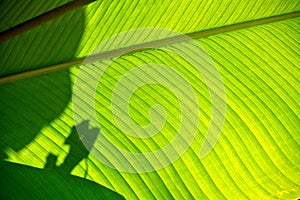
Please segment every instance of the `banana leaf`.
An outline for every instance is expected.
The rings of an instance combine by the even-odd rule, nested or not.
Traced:
[[[1,199],[145,199],[297,199],[300,195],[300,67],[300,4],[298,0],[285,0],[261,1],[257,0],[211,1],[207,0],[165,1],[150,0],[130,1],[123,0],[83,1],[83,5],[41,22],[39,16],[63,5],[69,5],[73,1],[34,1],[0,0],[0,34],[36,17],[38,24],[0,42],[0,97]],[[172,142],[172,151],[147,161],[147,165],[143,165],[143,160],[118,159],[119,151],[143,155],[160,150],[176,138],[177,131],[183,127],[187,136]],[[208,56],[208,63],[214,66],[201,76],[191,61],[177,52],[191,52],[190,58],[197,59]],[[173,83],[168,87],[155,83],[148,84],[133,91],[129,99],[125,99],[127,89],[143,80],[156,80],[155,76]],[[115,97],[116,86],[138,66],[148,66],[144,72],[123,87]],[[192,94],[187,92],[191,89],[197,107],[187,98],[186,104],[179,101],[171,88],[180,88],[181,94]],[[113,104],[117,101],[126,108],[130,119],[121,124],[117,119],[124,114],[122,109],[115,117]],[[154,118],[158,118],[156,126],[148,126],[157,132],[150,137],[134,135],[134,130],[141,130],[151,124]],[[189,120],[182,126],[182,110],[186,106]],[[169,76],[162,66],[170,67],[178,76]],[[118,151],[114,151],[103,143],[96,141],[109,141]],[[211,149],[204,154],[200,153],[205,142]],[[206,53],[200,55],[194,51],[196,44]],[[212,131],[212,141],[207,139],[209,127],[216,127]],[[87,60],[92,55],[100,55],[97,59]],[[141,169],[152,164],[152,170]],[[95,121],[86,118],[95,114]],[[75,100],[86,107],[74,105]],[[92,85],[92,80],[98,80],[97,85]],[[82,84],[77,92],[78,81]],[[182,87],[186,81],[190,86]],[[182,40],[186,36],[191,40]],[[100,70],[101,78],[97,79]],[[221,100],[213,103],[216,98]],[[92,107],[94,113],[89,112]]]

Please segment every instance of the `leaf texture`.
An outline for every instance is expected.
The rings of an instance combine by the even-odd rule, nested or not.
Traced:
[[[211,100],[204,79],[196,75],[194,67],[179,56],[166,51],[151,49],[124,55],[115,60],[104,73],[97,88],[95,105],[99,122],[111,141],[118,146],[131,152],[144,152],[153,151],[162,147],[175,135],[180,123],[180,110],[175,96],[169,91],[157,85],[148,86],[136,92],[129,103],[129,108],[135,121],[143,125],[149,123],[148,109],[158,102],[163,105],[170,117],[161,132],[150,139],[141,140],[123,134],[114,121],[111,111],[111,94],[116,84],[125,73],[137,66],[146,63],[160,63],[172,67],[181,73],[191,84],[197,95],[200,111],[200,125],[195,139],[190,147],[180,158],[170,165],[157,171],[138,174],[132,174],[111,169],[90,154],[88,159],[81,161],[72,172],[73,175],[87,178],[121,194],[127,199],[271,199],[295,199],[300,192],[299,170],[300,160],[299,77],[299,29],[300,17],[212,35],[195,39],[211,56],[220,72],[225,85],[227,106],[225,123],[221,136],[213,150],[204,159],[199,159],[199,151],[211,118]],[[190,33],[270,16],[298,11],[300,7],[298,1],[263,1],[224,1],[220,2],[200,1],[166,1],[162,2],[152,1],[145,2],[141,1],[101,1],[91,4],[79,11],[74,11],[1,44],[1,76],[38,68],[86,55],[99,43],[117,33],[137,27],[161,27],[185,33]],[[57,165],[63,163],[70,149],[65,141],[74,125],[71,97],[71,89],[76,79],[77,67],[66,70],[0,85],[1,147],[9,161],[44,168],[49,153],[57,155]],[[99,67],[113,60],[107,59],[90,64]],[[182,42],[188,49],[192,43]],[[19,15],[19,20],[25,16]]]
[[[208,1],[193,1],[179,2],[169,1],[159,2],[154,1],[136,1],[132,2],[126,1],[119,2],[115,1],[98,1],[89,5],[84,9],[78,9],[32,30],[23,34],[0,45],[1,59],[1,69],[0,73],[2,76],[19,72],[31,70],[49,65],[67,61],[72,58],[85,56],[90,52],[102,41],[120,32],[131,29],[141,27],[161,27],[177,31],[185,34],[232,24],[298,11],[300,9],[298,1],[274,1],[271,6],[269,2],[253,1],[225,1],[221,3]],[[38,4],[27,3],[30,9],[26,9],[26,12],[20,12],[19,6],[14,7],[14,2],[3,1],[9,5],[2,7],[4,13],[16,13],[16,19],[10,19],[9,15],[5,15],[3,22],[10,20],[16,22],[8,22],[1,27],[8,27],[25,19],[33,17],[34,13],[40,13]],[[45,10],[49,10],[56,6],[42,4]]]

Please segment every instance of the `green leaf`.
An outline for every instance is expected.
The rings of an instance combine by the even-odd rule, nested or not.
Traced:
[[[210,95],[205,79],[198,75],[193,65],[179,55],[159,49],[141,49],[118,57],[106,58],[90,63],[95,67],[102,67],[111,62],[99,82],[95,96],[95,105],[98,121],[101,125],[101,131],[118,147],[131,152],[151,152],[159,149],[168,144],[176,134],[181,122],[180,103],[171,91],[158,85],[148,85],[136,91],[128,103],[132,119],[138,124],[144,126],[150,122],[149,111],[150,107],[158,103],[166,109],[167,121],[163,129],[150,139],[136,138],[125,134],[115,121],[111,108],[112,94],[116,85],[125,73],[140,65],[150,63],[158,63],[170,66],[182,75],[190,84],[195,91],[200,109],[199,127],[195,138],[186,152],[172,164],[156,171],[144,173],[129,173],[116,170],[99,161],[94,154],[85,155],[85,150],[73,147],[82,145],[77,137],[69,143],[74,125],[74,113],[71,96],[74,83],[77,79],[78,68],[72,68],[12,82],[0,85],[0,97],[1,156],[8,161],[43,169],[51,164],[53,168],[63,165],[73,150],[79,155],[82,150],[84,157],[72,156],[79,161],[70,174],[91,180],[130,199],[274,199],[297,199],[300,191],[299,171],[300,161],[300,118],[299,105],[300,101],[299,44],[300,16],[285,19],[270,18],[272,22],[255,24],[259,19],[292,13],[299,16],[299,1],[293,1],[208,1],[162,1],[98,1],[64,15],[0,44],[0,79],[10,75],[19,73],[22,79],[22,72],[44,68],[59,63],[67,63],[77,58],[84,58],[100,43],[116,34],[132,29],[146,27],[159,27],[187,34],[207,32],[200,37],[194,38],[195,42],[203,47],[212,58],[223,80],[226,93],[226,118],[220,137],[213,149],[206,157],[200,159],[199,152],[209,126],[212,112]],[[48,177],[52,184],[59,183],[56,189],[63,188],[60,194],[66,195],[63,190],[73,190],[84,198],[97,197],[104,187],[94,185],[55,170],[41,170],[10,164],[4,164],[7,174],[24,183],[24,187],[18,187],[21,194],[27,186],[48,184],[44,182]],[[27,7],[18,3],[7,1],[1,1],[1,15],[5,20],[1,23],[0,30],[4,30],[41,13],[57,7],[55,3],[48,6],[43,3],[43,9],[39,10],[40,3],[28,3]],[[120,45],[116,43],[102,49],[117,51]],[[191,49],[193,44],[189,41],[184,41],[179,44]],[[72,182],[82,182],[74,188],[62,183]],[[134,42],[143,47],[145,40],[141,37]],[[171,36],[162,34],[150,40],[164,39]],[[164,45],[165,48],[176,48],[176,42]],[[49,155],[56,155],[53,164],[49,160]],[[0,190],[1,194],[12,189],[7,187]],[[246,23],[245,28],[234,25],[239,23]],[[233,25],[235,29],[227,30],[228,25]],[[21,12],[19,6],[23,6],[26,12]],[[124,42],[122,47],[134,44]],[[26,169],[28,177],[21,175]],[[55,189],[49,188],[49,196]],[[84,102],[87,98],[81,97]]]
[[[43,170],[30,167],[22,165],[18,165],[13,163],[1,162],[1,198],[6,199],[99,199],[99,197],[107,199],[125,199],[119,195],[104,187],[100,186],[94,182],[67,174],[61,173],[55,171]]]

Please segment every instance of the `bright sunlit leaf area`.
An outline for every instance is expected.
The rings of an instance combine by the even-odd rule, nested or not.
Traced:
[[[147,1],[107,0],[90,1],[46,0],[34,1],[0,0],[0,111],[1,199],[215,199],[296,199],[300,197],[300,43],[300,2],[296,0],[251,1],[233,0],[214,1],[204,0],[172,1]],[[60,14],[43,21],[38,17],[45,13],[62,7]],[[36,17],[36,23],[26,29],[18,25]],[[200,153],[206,140],[208,144],[205,155]],[[101,55],[96,59],[84,59],[93,55]],[[183,41],[177,35],[190,37]]]

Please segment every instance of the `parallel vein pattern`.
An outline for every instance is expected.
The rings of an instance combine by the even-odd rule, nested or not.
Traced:
[[[189,150],[179,159],[171,165],[161,170],[142,174],[130,174],[114,170],[101,163],[91,155],[88,160],[84,160],[73,170],[72,174],[87,178],[118,192],[129,199],[221,199],[225,198],[236,199],[271,199],[275,198],[288,199],[296,198],[300,191],[299,170],[300,162],[300,148],[299,77],[299,25],[300,17],[287,20],[206,37],[197,40],[207,51],[211,55],[222,75],[227,95],[227,112],[225,125],[221,137],[212,152],[206,158],[199,160],[198,153],[210,121],[210,97],[204,81],[196,73],[192,65],[179,56],[159,50],[148,50],[120,57],[106,71],[98,86],[95,104],[97,109],[99,122],[110,139],[119,147],[135,152],[152,151],[166,144],[174,135],[180,119],[176,98],[167,90],[158,86],[145,87],[136,92],[129,103],[133,119],[140,124],[145,124],[149,121],[147,112],[150,106],[158,102],[164,106],[171,117],[167,121],[165,129],[151,139],[141,140],[127,136],[120,131],[113,120],[110,108],[111,92],[117,81],[126,71],[143,63],[155,62],[171,66],[183,74],[195,89],[201,111],[201,121],[197,135]],[[10,161],[26,164],[42,168],[49,153],[58,155],[58,164],[62,163],[68,152],[68,146],[64,142],[73,124],[72,105],[70,101],[72,83],[76,77],[77,69],[73,68],[70,72],[63,71],[0,86],[0,113],[3,117],[0,127],[5,127],[1,136],[1,147],[8,155]],[[78,52],[85,52],[94,45],[83,35],[84,48],[81,45]],[[245,11],[236,16],[239,20],[254,15],[247,11],[247,3],[241,5]],[[101,12],[95,8],[89,6],[86,13]],[[217,19],[214,23],[214,18],[204,26],[217,26]],[[96,66],[104,65],[109,59],[92,63]],[[125,6],[120,4],[125,10],[132,6],[140,6],[134,4]],[[87,29],[86,34],[96,31],[102,32],[96,29]],[[228,7],[237,10],[232,4],[218,8]],[[206,5],[210,12],[217,8]],[[280,12],[281,6],[271,12]],[[193,28],[184,28],[179,31],[188,31]],[[22,131],[30,135],[19,136]],[[290,4],[292,10],[298,6]],[[24,142],[24,138],[30,139]]]
[[[298,11],[300,10],[299,4],[297,0],[279,1],[281,0],[273,1],[271,6],[269,2],[259,1],[221,1],[223,2],[197,1],[191,0],[183,2],[177,2],[170,0],[162,2],[153,0],[149,1],[117,1],[106,0],[102,1],[98,1],[89,5],[84,9],[79,9],[33,29],[15,38],[0,44],[0,75],[2,76],[39,68],[52,64],[68,61],[72,59],[85,56],[97,46],[101,42],[115,34],[131,29],[142,27],[161,27],[177,31],[185,34],[252,20]],[[43,4],[21,3],[6,0],[1,2],[1,7],[3,15],[1,22],[0,30],[4,30],[25,20],[35,16],[58,6],[46,3]],[[113,48],[116,46],[113,45],[106,48]],[[161,35],[158,39],[165,36]],[[66,2],[62,1],[60,5]]]

